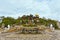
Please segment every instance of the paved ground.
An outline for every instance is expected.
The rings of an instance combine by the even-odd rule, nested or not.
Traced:
[[[0,34],[0,40],[60,40],[60,30],[55,30],[55,32],[43,34],[20,34],[10,33],[6,33]]]

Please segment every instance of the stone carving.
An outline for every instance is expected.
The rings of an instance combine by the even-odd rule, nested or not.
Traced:
[[[53,24],[50,24],[50,28],[53,32],[55,28],[54,29]]]

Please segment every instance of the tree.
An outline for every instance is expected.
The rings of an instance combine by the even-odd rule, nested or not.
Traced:
[[[3,18],[2,24],[3,22],[5,25],[9,25],[7,24],[11,25],[15,23],[15,19],[11,17],[7,17]]]

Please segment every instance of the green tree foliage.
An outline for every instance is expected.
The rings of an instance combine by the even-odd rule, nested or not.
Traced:
[[[48,24],[53,24],[53,28],[54,26],[56,30],[57,28],[58,30],[57,21],[49,19],[48,20]]]
[[[3,18],[2,24],[3,22],[5,25],[9,25],[7,24],[11,25],[15,23],[15,19],[11,17],[7,17]]]
[[[15,22],[15,24],[18,24],[16,25],[20,24],[20,19],[22,21],[20,17],[18,17]]]

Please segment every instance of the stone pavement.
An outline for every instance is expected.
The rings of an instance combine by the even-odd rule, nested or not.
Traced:
[[[43,34],[18,34],[10,33],[6,33],[0,34],[0,40],[60,40],[60,30],[55,30],[55,32]]]

